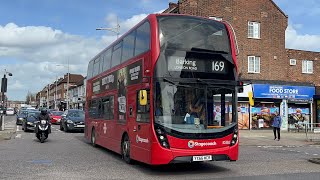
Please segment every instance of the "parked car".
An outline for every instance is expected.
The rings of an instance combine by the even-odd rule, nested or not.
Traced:
[[[14,115],[15,114],[14,109],[15,108],[7,108],[6,111],[6,115]]]
[[[23,132],[27,132],[29,130],[34,131],[34,123],[37,119],[40,114],[40,111],[30,111],[27,113],[27,117],[23,120],[22,129],[25,131]]]
[[[20,110],[18,114],[17,112],[17,116],[16,123],[18,125],[22,125],[23,120],[27,117],[27,115],[28,111],[26,110]]]
[[[84,120],[84,111],[82,110],[74,109],[70,109],[68,110],[67,110],[63,113],[60,124],[60,130],[64,130],[66,132],[74,130],[81,130],[83,131],[85,127]]]
[[[49,114],[49,115],[51,119],[51,123],[54,124],[60,124],[62,114],[65,112],[61,111],[51,111]]]

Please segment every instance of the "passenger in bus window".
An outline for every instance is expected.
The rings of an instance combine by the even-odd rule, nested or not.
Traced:
[[[205,118],[205,112],[204,105],[201,101],[200,98],[196,98],[198,99],[194,99],[193,103],[191,103],[187,106],[189,107],[185,117],[185,122],[188,124],[195,124],[195,118],[199,118],[200,120],[200,124],[204,124]]]

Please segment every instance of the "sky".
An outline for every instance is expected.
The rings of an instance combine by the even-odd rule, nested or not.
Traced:
[[[72,73],[86,75],[88,61],[95,55],[116,39],[116,34],[110,31],[96,31],[95,29],[99,27],[116,27],[117,16],[120,24],[120,35],[124,33],[144,18],[151,13],[161,12],[168,7],[168,2],[178,2],[176,0],[77,0],[2,0],[0,3],[0,77],[6,71],[14,75],[8,78],[8,90],[7,94],[10,100],[24,100],[29,91],[35,93],[39,91],[46,85],[53,82],[58,77],[62,77],[68,70],[68,61],[69,63],[69,72]],[[309,0],[305,1],[297,0],[273,0],[285,13],[289,18],[289,22],[286,34],[286,47],[289,48],[320,52],[320,9],[320,0]]]

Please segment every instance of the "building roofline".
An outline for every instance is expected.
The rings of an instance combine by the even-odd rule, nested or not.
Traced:
[[[283,10],[282,12],[282,9],[272,0],[270,0],[275,7],[287,18],[288,18],[288,15],[285,14]]]
[[[316,51],[305,50],[299,49],[293,49],[287,48],[284,50],[289,51],[300,51],[307,52],[316,53],[320,53],[320,52]]]

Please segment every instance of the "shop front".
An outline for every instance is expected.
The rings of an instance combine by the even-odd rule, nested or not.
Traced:
[[[304,124],[313,122],[312,119],[312,115],[313,97],[315,93],[315,87],[311,86],[294,86],[282,85],[260,84],[253,84],[253,94],[255,103],[253,107],[251,107],[251,129],[261,129],[272,128],[273,119],[276,114],[279,113],[282,119],[282,130],[298,129],[304,129]]]
[[[320,127],[320,95],[315,95],[314,98],[315,107],[316,117],[314,122],[317,124],[314,124],[318,127]]]
[[[252,85],[250,84],[248,84],[243,87],[243,92],[237,94],[238,100],[238,115],[237,113],[238,119],[238,128],[241,130],[250,129],[250,111],[249,98],[248,96],[249,92],[252,92]]]

